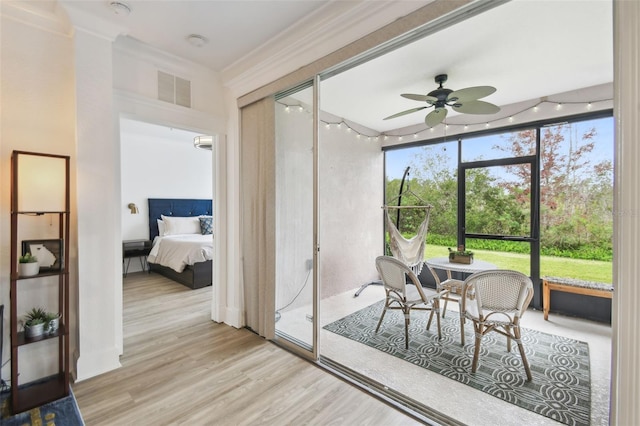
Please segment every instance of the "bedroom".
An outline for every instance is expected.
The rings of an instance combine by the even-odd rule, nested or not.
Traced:
[[[122,118],[120,124],[122,201],[123,199],[122,220],[122,241],[132,245],[138,241],[153,244],[155,237],[150,237],[150,233],[157,233],[157,226],[154,232],[150,226],[150,214],[149,205],[151,199],[189,199],[212,200],[212,183],[211,179],[213,165],[212,150],[195,148],[193,141],[198,133]],[[148,265],[141,259],[126,258],[123,266],[126,273],[139,272]],[[195,261],[211,260],[212,240],[206,250],[202,250],[203,258],[198,258],[198,253],[188,254],[192,257],[189,263]],[[163,273],[168,274],[184,272],[185,266],[181,261],[173,264],[165,263],[175,268],[170,270],[162,269]],[[167,215],[170,209],[165,208],[151,213]],[[135,205],[134,209],[126,208],[131,202]],[[158,273],[156,263],[150,267]],[[196,231],[201,232],[199,221]],[[179,274],[172,277],[179,280]],[[206,210],[210,213],[211,204]],[[176,212],[176,216],[183,215]]]

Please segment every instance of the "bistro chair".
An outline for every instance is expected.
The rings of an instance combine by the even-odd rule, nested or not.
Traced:
[[[481,343],[483,336],[494,331],[507,337],[507,351],[511,351],[511,339],[517,343],[528,381],[532,380],[531,372],[521,340],[520,320],[528,306],[533,296],[533,287],[531,279],[520,272],[507,270],[490,270],[473,274],[465,280],[462,293],[462,309],[465,317],[473,322],[475,335],[475,344],[472,368],[474,374],[477,369]]]
[[[375,331],[377,333],[388,309],[394,309],[403,311],[405,322],[405,349],[409,348],[409,339],[408,332],[410,321],[410,313],[411,309],[431,311],[426,329],[429,330],[434,314],[437,320],[438,338],[441,339],[441,327],[439,311],[439,300],[448,291],[435,291],[431,289],[424,289],[416,276],[409,267],[399,260],[389,256],[378,256],[376,260],[376,267],[380,275],[386,294],[385,305]]]
[[[425,264],[434,278],[437,290],[440,291],[447,290],[447,293],[440,299],[444,300],[444,304],[442,307],[442,318],[446,317],[445,316],[448,302],[451,301],[459,304],[458,308],[460,317],[461,343],[464,346],[464,317],[460,302],[462,294],[462,289],[465,281],[452,278],[450,272],[447,273],[447,277],[442,281],[439,276],[432,266],[425,262]]]

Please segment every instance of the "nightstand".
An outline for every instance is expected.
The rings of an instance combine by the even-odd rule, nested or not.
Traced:
[[[138,257],[143,271],[147,271],[149,268],[146,259],[152,248],[152,243],[150,240],[142,239],[140,240],[126,240],[122,242],[124,272],[122,276],[126,277],[128,272],[129,265],[132,258]],[[126,260],[126,267],[124,264]]]

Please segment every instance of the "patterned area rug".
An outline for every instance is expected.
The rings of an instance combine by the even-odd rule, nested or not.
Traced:
[[[586,343],[523,328],[523,342],[533,377],[532,382],[526,382],[526,377],[517,346],[512,342],[512,352],[506,351],[506,338],[496,333],[490,333],[483,338],[478,369],[475,375],[471,373],[474,345],[473,326],[468,322],[465,328],[465,347],[460,346],[459,318],[457,312],[448,312],[446,318],[442,319],[442,340],[437,339],[437,326],[434,318],[430,331],[425,330],[429,312],[412,310],[409,333],[410,347],[405,351],[404,332],[404,319],[400,311],[388,311],[378,333],[374,333],[383,307],[383,300],[325,326],[324,329],[385,352],[411,363],[470,386],[508,402],[568,425],[588,425],[590,421],[590,382],[589,349]]]
[[[84,422],[79,410],[74,396],[72,392],[68,396],[36,408],[11,416],[9,406],[10,392],[0,393],[0,398],[2,410],[0,421],[0,426],[84,426]]]

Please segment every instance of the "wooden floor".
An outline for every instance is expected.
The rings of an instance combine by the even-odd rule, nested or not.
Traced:
[[[245,329],[240,330],[210,321],[211,287],[192,290],[156,274],[134,273],[124,278],[124,353],[121,358],[122,367],[117,370],[71,385],[86,425],[162,425],[177,424],[200,425],[318,424],[325,425],[395,425],[416,424],[413,420],[376,399]]]

